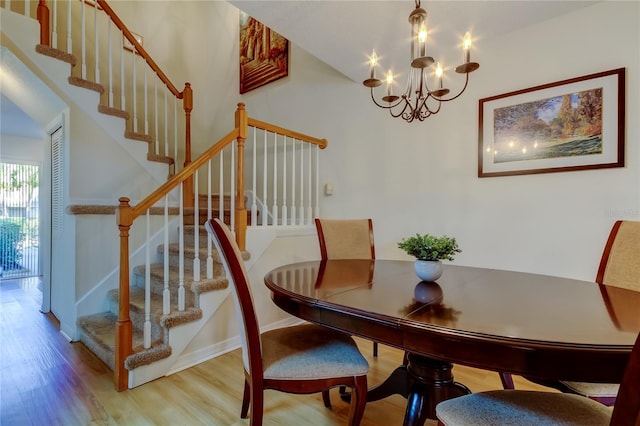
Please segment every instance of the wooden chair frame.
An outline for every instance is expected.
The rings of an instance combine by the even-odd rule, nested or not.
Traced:
[[[245,367],[245,381],[241,411],[241,417],[246,419],[251,412],[250,421],[251,426],[262,425],[264,402],[264,390],[269,389],[298,394],[306,394],[322,392],[325,406],[330,407],[328,390],[333,387],[344,386],[352,388],[352,397],[349,415],[349,425],[358,425],[362,418],[366,402],[367,390],[367,375],[358,376],[336,377],[310,380],[306,379],[269,379],[264,377],[261,342],[258,320],[255,311],[246,273],[242,264],[239,250],[226,226],[216,218],[206,222],[206,227],[212,236],[220,255],[224,260],[227,277],[235,289],[237,297],[237,306],[243,319],[244,334],[248,354],[248,369]]]

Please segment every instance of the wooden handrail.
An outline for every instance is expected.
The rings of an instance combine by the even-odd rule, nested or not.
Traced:
[[[310,136],[274,125],[256,119],[248,118],[248,125],[254,127],[270,132],[279,134],[284,136],[288,136],[297,139],[313,144],[318,145],[320,149],[324,149],[327,147],[328,143],[326,139],[321,139]]]
[[[238,133],[238,129],[234,129],[207,150],[188,166],[175,175],[134,207],[132,211],[131,221],[143,214],[163,197],[165,196],[179,184],[193,175],[195,171],[205,164],[211,158],[223,149],[237,137]]]
[[[123,33],[123,34],[134,47],[136,52],[141,56],[175,96],[179,99],[183,99],[183,92],[179,92],[177,89],[151,57],[139,43],[123,22],[120,19],[110,7],[105,0],[97,0],[97,2],[104,11],[111,19],[114,23]]]

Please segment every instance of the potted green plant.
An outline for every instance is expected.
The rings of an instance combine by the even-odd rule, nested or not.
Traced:
[[[455,238],[446,236],[437,237],[429,234],[420,235],[418,233],[414,236],[404,238],[398,243],[398,247],[405,251],[408,254],[416,258],[414,265],[417,276],[425,281],[433,281],[439,278],[442,274],[442,260],[447,260],[452,261],[457,253],[461,252]]]

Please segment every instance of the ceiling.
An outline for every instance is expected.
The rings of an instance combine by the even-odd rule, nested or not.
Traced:
[[[229,2],[267,25],[310,53],[356,82],[361,82],[368,74],[367,57],[374,47],[380,57],[382,69],[392,68],[395,72],[403,72],[408,66],[408,42],[410,27],[406,19],[415,6],[412,0],[383,1],[258,1],[229,0]],[[523,0],[497,1],[424,1],[421,6],[428,12],[429,39],[428,44],[429,54],[442,62],[446,69],[458,65],[463,57],[459,46],[464,32],[471,31],[474,39],[473,58],[482,63],[482,41],[507,34],[515,30],[598,2],[571,0],[567,1]],[[60,100],[5,47],[1,47],[0,128],[2,133],[28,137],[41,137],[41,128],[64,106]]]
[[[260,21],[354,81],[361,82],[368,76],[367,57],[374,47],[381,60],[382,72],[391,67],[395,72],[404,72],[408,67],[410,26],[407,18],[416,6],[413,0],[377,1],[260,1],[228,0],[234,5]],[[507,34],[513,31],[598,2],[597,1],[559,0],[460,1],[456,0],[436,1],[423,0],[421,6],[428,12],[427,23],[429,31],[428,54],[442,62],[445,69],[454,67],[462,62],[461,42],[465,32],[470,31],[473,37],[472,58],[481,62],[482,41]]]

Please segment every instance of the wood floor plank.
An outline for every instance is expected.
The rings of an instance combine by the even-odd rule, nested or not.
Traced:
[[[249,420],[239,418],[244,378],[240,351],[236,350],[177,373],[128,391],[118,392],[114,388],[111,371],[80,343],[68,343],[59,331],[59,324],[53,315],[40,313],[38,295],[33,282],[22,285],[19,280],[0,281],[0,425],[5,426],[44,425],[189,425],[248,425]],[[292,395],[274,391],[265,392],[265,425],[345,425],[348,417],[348,404],[340,400],[337,389],[331,390],[332,410],[324,408],[320,394]],[[397,395],[366,405],[362,426],[402,424],[406,403],[403,398]],[[371,342],[357,340],[370,365],[369,384],[374,385],[383,381],[402,361],[403,352],[381,345],[378,358],[371,357]],[[501,388],[497,373],[455,365],[454,372],[457,380],[465,384],[474,392]],[[517,376],[513,378],[518,389],[544,389]]]

